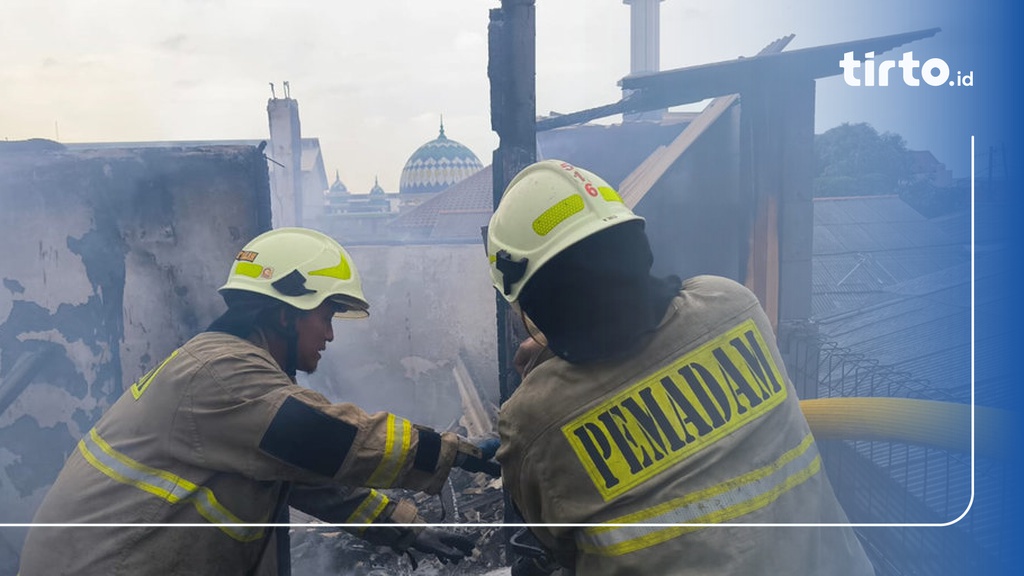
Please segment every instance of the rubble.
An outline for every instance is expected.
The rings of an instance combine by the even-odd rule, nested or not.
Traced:
[[[322,528],[296,527],[291,529],[292,561],[292,576],[318,576],[322,574],[335,574],[347,576],[444,576],[464,575],[473,576],[498,573],[509,564],[505,549],[506,531],[496,526],[443,528],[469,536],[478,536],[475,553],[456,565],[446,564],[417,551],[411,552],[418,566],[414,571],[413,563],[407,555],[399,554],[387,547],[375,546],[346,532],[342,528],[327,525]],[[449,478],[455,506],[446,506],[453,512],[447,512],[441,497],[401,490],[385,490],[389,497],[410,499],[416,503],[420,515],[432,523],[455,524],[497,524],[503,521],[504,509],[500,478],[495,479],[481,473],[473,474],[455,468]],[[293,509],[292,523],[317,522]]]

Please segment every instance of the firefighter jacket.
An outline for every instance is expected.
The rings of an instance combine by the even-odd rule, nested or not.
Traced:
[[[297,385],[281,370],[260,339],[255,343],[225,333],[205,332],[190,340],[130,387],[81,440],[38,509],[33,523],[188,524],[192,527],[32,527],[26,539],[21,560],[20,576],[91,575],[278,574],[273,528],[245,525],[272,522],[287,510],[288,484],[400,487],[438,493],[457,453],[458,437],[416,428],[409,421],[387,413],[368,414],[350,403],[333,404],[316,392]],[[372,523],[393,510],[385,494],[369,490],[347,516],[348,523]]]
[[[767,574],[870,575],[874,571],[851,527],[776,527],[698,526],[734,523],[848,523],[821,465],[820,456],[784,367],[768,320],[753,293],[734,281],[712,276],[699,276],[686,281],[658,327],[636,353],[622,361],[575,365],[555,357],[536,365],[501,409],[499,421],[503,483],[528,523],[591,525],[533,527],[533,531],[564,565],[583,575],[734,575]]]

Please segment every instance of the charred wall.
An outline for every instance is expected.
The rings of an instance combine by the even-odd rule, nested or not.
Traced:
[[[0,143],[0,245],[4,246],[0,273],[0,522],[29,522],[38,503],[80,438],[127,385],[208,323],[223,309],[216,288],[224,281],[227,266],[246,240],[270,226],[269,188],[265,158],[253,147],[99,149],[69,151],[54,142]],[[20,534],[6,533],[8,548],[20,549]]]

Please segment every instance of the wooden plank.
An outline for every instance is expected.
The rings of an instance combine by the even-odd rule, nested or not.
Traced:
[[[645,159],[621,184],[619,192],[627,206],[634,208],[692,144],[709,128],[738,100],[738,94],[714,99],[667,147],[661,147]]]
[[[666,147],[659,147],[620,184],[619,194],[631,209],[635,207],[691,145],[729,109],[740,97],[735,94],[715,98],[683,131],[675,140]],[[778,39],[765,46],[755,57],[779,53],[787,46],[794,36],[790,35]]]

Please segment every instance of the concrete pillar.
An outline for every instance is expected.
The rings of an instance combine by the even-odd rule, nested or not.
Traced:
[[[285,82],[285,98],[272,97],[268,102],[267,108],[270,132],[270,145],[267,154],[271,160],[269,167],[270,177],[273,227],[298,226],[302,224],[302,205],[303,201],[301,173],[301,132],[297,100],[291,99]]]
[[[623,3],[630,6],[630,75],[660,71],[660,3],[665,0],[623,0]],[[659,121],[666,110],[662,109],[638,113],[624,114],[624,121]],[[624,89],[622,97],[626,98],[633,91]]]

